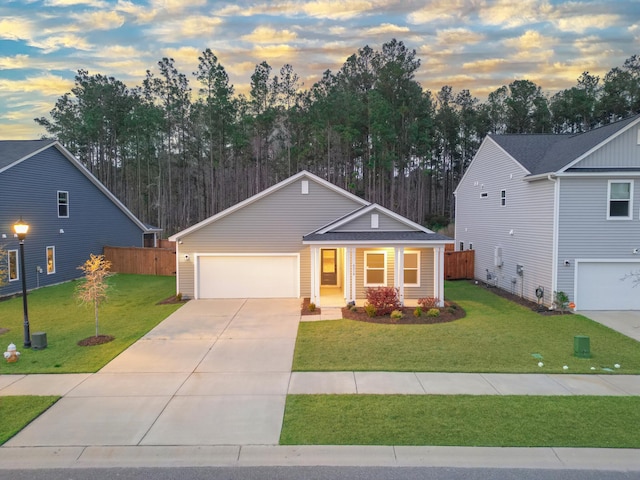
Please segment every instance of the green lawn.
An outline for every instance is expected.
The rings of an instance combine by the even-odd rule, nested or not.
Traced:
[[[45,373],[66,373],[95,372],[178,308],[179,304],[157,305],[156,303],[175,294],[175,277],[117,274],[108,279],[111,287],[108,299],[99,309],[99,333],[115,336],[115,340],[99,346],[81,347],[77,345],[78,341],[95,334],[95,325],[92,307],[80,304],[74,297],[76,282],[70,282],[33,291],[28,296],[28,303],[31,332],[47,332],[48,348],[38,351],[23,348],[23,315],[22,298],[17,298],[0,302],[0,327],[10,330],[0,336],[0,346],[5,350],[9,343],[15,343],[21,355],[17,363],[0,362],[0,374]]]
[[[58,400],[59,397],[51,396],[0,396],[0,429],[0,445],[7,441]]]
[[[288,395],[280,443],[288,445],[437,445],[513,447],[565,447],[640,448],[640,429],[632,427],[640,424],[640,397],[604,397],[586,396],[548,397],[526,396],[421,396],[381,395]]]
[[[640,374],[640,343],[580,315],[543,316],[496,295],[484,287],[461,281],[446,283],[446,298],[457,303],[468,313],[465,318],[447,324],[421,325],[383,325],[347,320],[316,322],[302,322],[299,329],[293,367],[295,371],[421,371],[456,372],[536,373],[562,373],[564,364],[569,367],[568,373],[608,373],[608,369],[620,374]],[[580,359],[573,356],[574,335],[586,335],[590,337],[592,359]],[[538,367],[539,360],[534,354],[541,355],[544,367]],[[620,369],[612,368],[619,363]]]

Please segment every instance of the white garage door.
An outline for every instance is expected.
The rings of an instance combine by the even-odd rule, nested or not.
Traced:
[[[197,274],[199,298],[297,298],[299,294],[299,260],[298,255],[281,255],[275,256],[253,255],[243,256],[199,256]]]
[[[628,274],[634,272],[640,273],[640,262],[597,262],[579,261],[577,265],[577,284],[576,305],[578,310],[640,310],[640,285],[634,287],[634,282],[632,278],[622,279]]]

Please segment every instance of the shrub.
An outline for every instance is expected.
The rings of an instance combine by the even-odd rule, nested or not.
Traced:
[[[368,304],[374,307],[378,316],[390,314],[393,311],[401,308],[397,289],[393,287],[378,287],[374,288],[366,288],[366,296]]]
[[[314,303],[309,303],[308,309],[310,312],[314,312],[316,309],[316,304]]]
[[[439,299],[435,297],[425,297],[427,298],[422,298],[418,300],[418,304],[425,310],[438,307]]]
[[[446,311],[451,314],[455,314],[457,309],[456,308],[456,307],[452,305],[446,308]]]
[[[402,311],[398,310],[395,310],[391,312],[390,317],[393,319],[400,319],[404,316]]]
[[[426,314],[429,317],[438,317],[440,314],[440,310],[436,308],[432,308],[428,310]]]
[[[182,293],[179,292],[178,294],[177,292],[176,299],[178,302],[182,301]]]
[[[416,307],[414,311],[413,310],[413,315],[416,317],[421,317],[422,313],[422,311],[421,307]]]
[[[366,304],[364,307],[365,312],[366,312],[369,317],[373,317],[376,316],[376,307],[370,304]]]
[[[554,296],[553,305],[554,309],[561,311],[563,314],[568,309],[569,299],[565,292],[561,291],[555,291]]]

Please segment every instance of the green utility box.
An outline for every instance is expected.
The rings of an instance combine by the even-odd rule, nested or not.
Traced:
[[[47,337],[45,332],[36,332],[32,334],[32,349],[36,350],[40,350],[46,348],[47,346]]]
[[[574,356],[580,358],[591,358],[590,349],[590,337],[586,336],[574,336]]]

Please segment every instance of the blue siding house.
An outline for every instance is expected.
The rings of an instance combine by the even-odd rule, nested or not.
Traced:
[[[77,269],[92,254],[102,254],[104,246],[154,246],[158,230],[142,223],[67,150],[58,141],[48,140],[29,141],[0,141],[0,246],[5,252],[4,266],[7,273],[4,286],[0,286],[0,297],[21,292],[19,242],[12,227],[21,217],[30,227],[25,242],[25,270],[28,289],[64,282],[81,276],[81,271]]]

